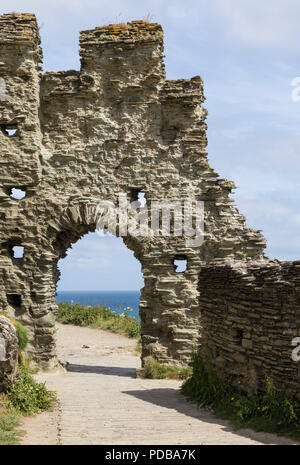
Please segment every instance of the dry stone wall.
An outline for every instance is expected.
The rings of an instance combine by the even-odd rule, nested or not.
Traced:
[[[300,344],[300,262],[284,262],[273,260],[263,265],[259,263],[243,263],[239,262],[223,264],[219,263],[204,265],[200,273],[199,285],[201,290],[199,311],[202,316],[202,341],[201,352],[204,357],[211,356],[216,367],[233,376],[233,380],[244,388],[254,390],[265,390],[265,377],[271,378],[278,389],[287,389],[299,394],[300,369],[299,352],[297,348]]]
[[[117,202],[119,192],[126,193],[129,202],[139,191],[144,192],[148,206],[154,200],[205,201],[205,234],[203,246],[187,247],[186,236],[124,237],[124,241],[140,262],[145,284],[141,294],[140,309],[142,328],[142,360],[151,353],[162,363],[184,365],[190,360],[192,348],[199,343],[199,329],[201,325],[198,300],[198,275],[202,265],[214,259],[264,261],[265,241],[260,232],[249,229],[230,196],[235,184],[219,177],[209,165],[206,150],[206,111],[202,105],[204,101],[203,82],[199,76],[175,81],[166,80],[163,58],[163,32],[160,25],[141,21],[95,28],[80,34],[81,70],[41,73],[42,56],[38,26],[34,14],[11,14],[0,16],[0,293],[0,310],[21,321],[30,334],[29,354],[33,362],[46,369],[57,367],[55,339],[56,284],[59,278],[57,262],[80,237],[96,228],[96,210],[100,201]],[[176,256],[187,259],[187,271],[176,274],[174,263]],[[12,188],[23,190],[27,194],[20,201],[11,197]],[[13,253],[16,246],[24,248],[24,256],[17,258]]]

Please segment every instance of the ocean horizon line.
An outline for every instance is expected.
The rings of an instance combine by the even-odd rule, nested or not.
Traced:
[[[68,289],[66,290],[58,290],[57,293],[60,292],[140,292],[140,289],[136,289],[124,290],[120,289],[110,290],[76,290]]]
[[[57,291],[56,297],[56,301],[60,303],[67,302],[73,304],[77,303],[84,306],[105,306],[118,313],[123,313],[130,308],[132,312],[131,315],[139,319],[139,305],[141,292],[138,290],[107,290],[103,291],[95,290],[90,291],[84,290],[68,290],[64,291]]]

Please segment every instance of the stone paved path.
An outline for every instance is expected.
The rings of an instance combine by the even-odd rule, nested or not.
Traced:
[[[70,362],[67,373],[37,375],[39,380],[45,381],[49,388],[58,391],[59,407],[53,412],[25,419],[23,426],[27,433],[22,444],[127,444],[154,444],[158,445],[179,444],[291,444],[291,441],[268,434],[242,430],[235,432],[227,422],[223,421],[185,401],[179,392],[180,382],[169,380],[144,380],[135,378],[135,369],[141,365],[135,350],[135,341],[110,333],[93,329],[58,325],[58,348],[60,359]]]

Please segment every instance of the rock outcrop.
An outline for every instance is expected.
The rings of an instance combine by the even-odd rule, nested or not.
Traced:
[[[4,316],[0,315],[0,393],[11,387],[15,379],[17,373],[18,363],[18,340],[15,327],[10,321],[9,319]]]

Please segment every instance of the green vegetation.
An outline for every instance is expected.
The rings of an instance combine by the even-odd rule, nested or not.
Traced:
[[[16,328],[18,340],[19,356],[19,367],[16,381],[12,387],[4,393],[0,395],[0,445],[13,445],[18,444],[23,432],[16,429],[19,425],[21,416],[32,415],[51,408],[55,400],[55,393],[48,391],[44,383],[37,383],[32,376],[26,359],[23,352],[27,345],[29,340],[27,332],[23,325],[19,322],[10,319]]]
[[[44,383],[37,383],[32,376],[28,368],[24,366],[19,367],[18,377],[11,389],[6,393],[8,401],[8,405],[12,407],[17,413],[24,415],[30,415],[38,413],[42,411],[49,410],[52,406],[55,399],[55,394],[47,389]]]
[[[22,431],[16,430],[19,425],[20,420],[18,414],[11,408],[7,404],[7,398],[3,393],[0,397],[0,445],[14,445],[18,443],[20,438],[23,434]]]
[[[19,443],[20,439],[24,432],[16,429],[20,423],[21,416],[32,415],[46,410],[50,410],[55,400],[55,394],[47,390],[45,384],[36,382],[31,375],[27,366],[19,366],[17,379],[11,389],[0,395],[0,445],[14,445]]]
[[[26,347],[29,341],[28,334],[26,330],[22,324],[20,322],[16,321],[14,323],[16,329],[18,340],[18,345],[19,351],[23,351]]]
[[[59,303],[58,306],[57,320],[62,323],[67,324],[71,324],[81,326],[87,326],[99,329],[107,330],[121,334],[131,338],[140,339],[140,322],[134,317],[130,316],[131,309],[127,308],[123,314],[117,314],[110,309],[104,306],[84,306],[79,304]]]
[[[277,391],[271,379],[266,377],[265,384],[265,393],[255,393],[247,392],[234,385],[233,381],[218,371],[214,369],[209,358],[204,362],[197,353],[193,355],[193,373],[191,377],[184,382],[181,389],[182,393],[188,398],[196,402],[199,407],[208,409],[213,411],[217,417],[230,420],[236,428],[247,427],[251,428],[257,431],[261,431],[279,434],[289,436],[298,440],[300,439],[300,402],[294,396],[282,391]]]
[[[26,330],[23,325],[19,322],[13,319],[6,314],[1,312],[0,315],[5,317],[10,320],[11,323],[15,326],[18,339],[18,345],[19,351],[23,351],[26,347],[29,341],[28,334]]]
[[[19,366],[17,379],[11,389],[0,395],[0,445],[13,445],[18,444],[24,432],[16,429],[20,423],[21,416],[32,415],[47,410],[51,409],[56,397],[54,393],[47,390],[45,384],[36,382],[31,375],[28,366]]]
[[[162,365],[156,360],[152,357],[148,357],[145,363],[143,374],[144,378],[155,379],[177,379],[184,380],[192,375],[192,367],[187,367],[183,368],[175,366]]]

